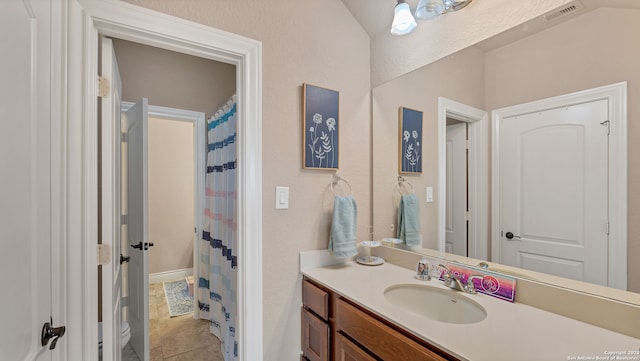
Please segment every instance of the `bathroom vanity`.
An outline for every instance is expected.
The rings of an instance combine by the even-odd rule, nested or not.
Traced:
[[[426,341],[415,336],[372,312],[325,287],[320,285],[305,277],[303,281],[302,333],[302,347],[303,351],[302,360],[316,361],[325,360],[359,360],[364,361],[381,359],[386,360],[423,360],[430,361],[453,360],[458,359]]]
[[[639,358],[640,339],[628,336],[526,305],[502,300],[483,294],[468,294],[445,287],[440,280],[421,281],[414,278],[415,271],[388,263],[375,267],[368,267],[352,262],[341,264],[303,269],[302,346],[301,360],[474,360],[520,360],[525,361],[587,359],[613,359],[614,353]],[[427,292],[444,293],[455,303],[474,303],[487,315],[469,321],[452,319],[436,320],[434,316],[409,302],[396,302],[388,297],[390,291],[399,287],[410,289],[423,289]],[[425,297],[423,308],[437,307]]]

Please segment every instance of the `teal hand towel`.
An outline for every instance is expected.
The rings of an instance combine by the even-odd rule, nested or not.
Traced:
[[[398,227],[397,238],[401,239],[409,246],[416,246],[420,244],[420,234],[419,211],[419,207],[418,198],[413,194],[409,194],[407,195],[402,195],[399,208],[398,209]]]
[[[334,256],[340,258],[345,258],[357,255],[356,242],[357,208],[355,200],[352,196],[343,197],[341,196],[336,196],[334,202],[334,206],[329,244],[329,251],[333,252]]]

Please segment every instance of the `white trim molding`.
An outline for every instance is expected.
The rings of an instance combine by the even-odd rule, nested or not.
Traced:
[[[468,257],[479,259],[487,259],[488,247],[487,241],[488,237],[488,191],[489,187],[488,174],[488,112],[439,96],[438,101],[438,212],[438,243],[439,251],[445,252],[446,234],[446,127],[447,116],[468,123],[468,133],[471,144],[468,159],[468,181],[469,223],[468,240],[469,252]]]
[[[503,108],[492,111],[492,242],[492,261],[500,263],[501,258],[500,237],[501,228],[500,205],[500,164],[499,159],[500,131],[501,123],[504,118],[571,105],[607,99],[608,103],[610,133],[609,140],[609,183],[608,187],[609,199],[608,286],[624,290],[627,289],[627,168],[628,161],[627,146],[627,81],[613,84],[522,104]]]
[[[238,111],[238,235],[238,320],[239,360],[260,360],[263,356],[262,261],[262,107],[261,78],[262,47],[261,42],[116,0],[68,0],[68,18],[67,91],[61,103],[68,105],[67,146],[63,152],[67,157],[68,167],[66,176],[68,241],[67,256],[67,300],[76,300],[77,307],[68,313],[68,359],[94,361],[98,360],[97,319],[97,257],[96,253],[98,208],[97,80],[98,50],[99,36],[108,36],[235,65],[237,83]]]

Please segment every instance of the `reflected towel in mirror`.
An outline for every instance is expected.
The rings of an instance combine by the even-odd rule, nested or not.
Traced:
[[[417,196],[414,194],[404,194],[401,198],[398,210],[398,228],[397,238],[401,239],[409,246],[416,246],[420,244],[420,234],[419,211],[419,205]]]
[[[356,244],[357,206],[356,202],[353,196],[336,196],[334,200],[334,206],[331,229],[329,244],[328,249],[332,252],[335,257],[344,258],[354,256],[357,254]]]

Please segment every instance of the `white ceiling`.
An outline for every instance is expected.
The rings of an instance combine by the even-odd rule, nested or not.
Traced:
[[[350,11],[354,17],[361,25],[371,38],[382,30],[390,30],[391,23],[393,19],[393,14],[394,8],[397,2],[396,0],[341,0]],[[413,10],[417,4],[417,0],[412,1],[408,1]]]
[[[393,10],[398,0],[341,0],[350,11],[354,17],[361,25],[371,38],[373,38],[382,31],[389,31],[393,17]],[[640,8],[640,0],[577,0],[584,5],[586,9],[591,9],[599,7],[607,7]],[[413,11],[416,7],[419,0],[406,0]],[[474,0],[475,3],[484,0]],[[472,2],[469,6],[474,6]]]

